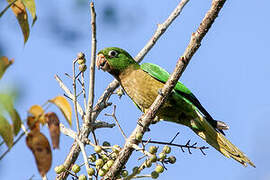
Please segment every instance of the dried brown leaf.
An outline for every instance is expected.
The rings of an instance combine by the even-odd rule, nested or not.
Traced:
[[[53,149],[57,148],[58,149],[59,149],[59,145],[60,131],[59,120],[57,116],[54,112],[48,112],[50,113],[46,113],[45,116],[49,129],[52,142],[53,146]]]
[[[45,136],[41,133],[38,131],[32,131],[27,135],[26,139],[26,143],[32,152],[35,158],[36,164],[40,173],[42,177],[46,175],[46,174],[49,170],[51,166],[52,160],[52,155],[50,146],[49,142]]]

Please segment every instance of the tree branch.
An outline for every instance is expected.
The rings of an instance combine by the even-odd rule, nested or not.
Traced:
[[[183,55],[179,59],[174,70],[174,71],[164,86],[161,91],[161,94],[159,94],[154,102],[151,106],[149,110],[139,118],[141,126],[138,124],[130,136],[127,140],[124,146],[115,162],[111,168],[103,179],[116,179],[116,175],[121,171],[123,167],[126,163],[134,150],[132,144],[137,144],[140,142],[135,139],[136,133],[142,133],[143,135],[150,125],[152,120],[160,107],[164,104],[169,94],[172,90],[185,69],[194,54],[200,46],[201,42],[203,38],[206,34],[213,23],[218,14],[220,10],[223,6],[226,0],[213,0],[210,10],[206,14],[196,32],[192,34],[190,42]]]

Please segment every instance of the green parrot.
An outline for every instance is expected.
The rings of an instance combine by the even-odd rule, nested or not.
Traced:
[[[160,120],[170,121],[187,126],[193,130],[194,132],[226,157],[230,158],[230,157],[241,163],[242,165],[247,166],[247,163],[254,167],[256,167],[242,151],[241,151],[227,139],[225,138],[223,130],[227,130],[229,127],[223,122],[214,120],[189,89],[180,82],[178,82],[165,103],[159,110],[156,117]],[[96,64],[98,68],[108,72],[116,78],[126,93],[143,113],[147,112],[150,107],[158,95],[159,91],[168,79],[170,75],[166,70],[154,64],[148,63],[144,63],[140,65],[136,62],[128,52],[120,48],[114,47],[110,47],[102,50],[97,54]]]

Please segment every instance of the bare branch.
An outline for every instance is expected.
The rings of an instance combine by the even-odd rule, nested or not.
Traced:
[[[95,75],[95,68],[96,50],[96,15],[95,11],[94,4],[93,2],[90,3],[91,15],[91,19],[92,39],[91,57],[90,72],[89,90],[88,102],[86,120],[84,121],[88,122],[90,121],[89,117],[90,118],[93,107],[94,97],[94,93]],[[90,120],[93,122],[93,119]]]
[[[138,62],[141,62],[144,57],[152,48],[155,44],[156,42],[167,29],[170,25],[178,16],[182,11],[182,10],[189,0],[182,0],[177,6],[174,10],[169,16],[165,22],[161,24],[158,24],[158,27],[154,34],[145,46],[138,54],[134,59]]]
[[[156,99],[147,112],[139,118],[141,125],[137,125],[137,126],[127,140],[124,146],[115,162],[111,168],[103,179],[115,179],[117,174],[121,171],[123,167],[126,163],[131,155],[134,149],[133,150],[132,144],[137,144],[140,142],[135,139],[136,133],[140,133],[144,134],[147,128],[148,129],[158,110],[163,104],[185,69],[193,55],[197,50],[200,46],[201,41],[206,34],[213,23],[218,14],[220,10],[223,6],[226,0],[213,0],[210,10],[206,14],[199,27],[195,33],[193,33],[189,44],[187,48],[182,57],[180,57],[177,63],[174,71],[162,89],[160,94],[158,95]]]
[[[63,82],[58,75],[55,75],[55,78],[59,84],[59,85],[64,91],[69,98],[73,101],[74,101],[74,96],[71,92]],[[84,112],[82,108],[78,102],[77,103],[77,107],[79,114],[83,117],[85,113]]]
[[[76,83],[76,78],[77,80],[76,76],[75,65],[78,59],[76,58],[73,62],[73,67],[72,65],[73,73],[72,79],[73,81],[73,94],[74,92],[73,97],[74,95],[73,101],[75,114],[76,122],[77,133],[79,134],[80,133],[79,122],[78,112],[77,103],[77,95],[76,90],[77,92]]]
[[[125,139],[127,139],[127,137],[120,125],[118,120],[115,114],[116,109],[116,105],[114,105],[113,108],[113,113],[111,114],[105,114],[105,116],[109,116],[113,117],[113,118],[115,121],[122,134]]]

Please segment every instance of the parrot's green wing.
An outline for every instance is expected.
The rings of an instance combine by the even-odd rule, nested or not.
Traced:
[[[170,75],[168,72],[159,66],[151,63],[145,63],[141,64],[141,69],[148,73],[149,74],[156,79],[164,83],[167,81]],[[192,92],[184,85],[180,82],[178,82],[175,87],[174,89],[182,92],[186,94],[192,94]]]
[[[201,111],[209,122],[211,124],[215,127],[216,127],[216,122],[211,116],[205,109],[201,104],[199,101],[185,85],[178,81],[174,89],[175,93],[176,93],[182,96],[192,103],[193,105]],[[168,79],[170,75],[168,72],[159,66],[151,63],[144,63],[139,67],[153,77],[161,82],[165,83]]]

